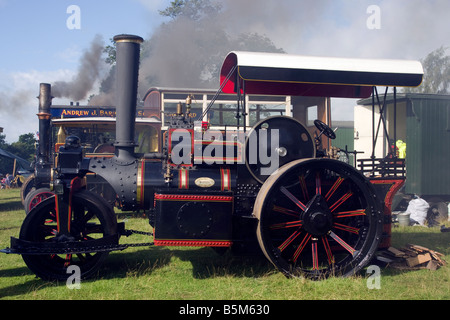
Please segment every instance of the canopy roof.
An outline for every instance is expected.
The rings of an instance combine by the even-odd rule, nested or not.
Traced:
[[[382,60],[318,57],[272,53],[239,52],[233,51],[228,54],[223,63],[220,75],[220,81],[223,93],[237,93],[238,87],[248,94],[259,94],[309,96],[340,97],[351,98],[366,98],[370,96],[373,86],[391,86],[414,87],[420,85],[423,77],[423,69],[420,62],[408,60]],[[229,81],[225,82],[229,75]]]

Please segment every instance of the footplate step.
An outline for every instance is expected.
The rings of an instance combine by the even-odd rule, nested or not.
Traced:
[[[115,235],[109,236],[94,240],[78,241],[58,242],[54,241],[48,242],[33,242],[11,237],[11,248],[7,248],[0,251],[4,253],[11,254],[41,255],[44,254],[77,254],[113,251],[126,249],[128,245],[118,245],[119,235]]]

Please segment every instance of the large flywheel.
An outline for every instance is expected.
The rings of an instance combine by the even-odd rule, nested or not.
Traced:
[[[103,239],[117,234],[117,221],[111,206],[105,201],[90,191],[82,190],[73,194],[71,204],[70,235],[58,236],[58,216],[55,209],[55,195],[42,201],[31,209],[23,222],[20,233],[20,240],[38,244],[45,248],[52,250],[55,245],[62,247],[66,244],[68,248],[79,243],[89,243],[89,241]],[[29,268],[39,277],[46,280],[66,280],[70,275],[67,271],[68,267],[74,265],[79,267],[81,278],[86,278],[94,274],[107,256],[109,252],[90,252],[85,248],[86,252],[81,251],[75,253],[57,254],[53,253],[45,254],[22,254],[23,259]]]
[[[267,179],[263,185],[256,199],[254,212],[259,220],[257,235],[259,243],[266,257],[282,272],[287,276],[300,276],[317,279],[325,278],[331,275],[348,276],[356,273],[370,261],[378,246],[382,231],[382,207],[371,184],[354,168],[340,161],[329,159],[303,159],[288,163]]]
[[[275,170],[289,162],[297,159],[312,158],[316,156],[316,150],[314,142],[307,128],[294,118],[286,116],[273,116],[262,120],[256,124],[250,131],[246,139],[245,154],[246,165],[250,173],[258,182],[263,183]],[[270,161],[263,162],[262,158],[270,155]],[[276,157],[278,166],[274,167],[272,161]]]

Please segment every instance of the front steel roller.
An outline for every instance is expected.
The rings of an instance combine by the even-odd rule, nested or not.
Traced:
[[[372,185],[354,168],[340,161],[329,159],[302,159],[288,163],[267,179],[256,198],[254,213],[259,220],[257,231],[257,238],[264,254],[277,268],[287,276],[301,276],[314,279],[321,279],[332,275],[339,276],[348,276],[353,275],[369,263],[378,246],[382,232],[382,205],[377,198]]]
[[[55,197],[53,196],[37,204],[27,215],[20,230],[20,240],[43,243],[51,249],[53,243],[61,244],[65,242],[76,243],[103,238],[117,234],[117,225],[116,218],[112,209],[103,199],[88,191],[82,190],[72,196],[72,210],[70,226],[70,238],[66,236],[57,237],[57,217],[55,209]],[[97,271],[109,252],[91,252],[89,253],[63,254],[22,254],[23,259],[28,267],[39,277],[46,280],[65,280],[73,273],[67,274],[67,268],[72,265],[80,266],[81,278],[87,278]]]

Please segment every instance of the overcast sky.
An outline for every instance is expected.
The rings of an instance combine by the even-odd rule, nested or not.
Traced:
[[[0,52],[0,124],[9,143],[16,141],[21,133],[37,132],[38,126],[36,114],[39,83],[44,82],[71,81],[80,66],[80,59],[96,37],[100,37],[106,45],[114,35],[122,33],[138,34],[147,40],[158,25],[166,20],[157,13],[169,6],[171,0],[90,0],[0,0],[0,40],[2,44]],[[430,52],[442,46],[449,46],[450,15],[450,0],[385,0],[381,1],[331,0],[223,0],[223,4],[226,11],[228,33],[255,32],[266,35],[279,47],[292,54],[365,58],[422,59]],[[352,119],[353,101],[333,102],[333,119]],[[69,10],[73,4],[80,9],[79,25],[75,25],[72,19],[74,11]],[[54,98],[53,104],[68,103],[68,100]]]

